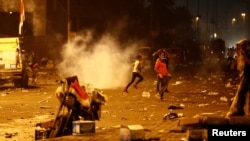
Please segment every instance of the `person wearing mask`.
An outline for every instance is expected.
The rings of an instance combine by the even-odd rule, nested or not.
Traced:
[[[124,90],[123,91],[123,92],[128,93],[128,88],[131,87],[129,86],[133,84],[134,88],[138,89],[137,88],[137,85],[142,81],[143,81],[144,78],[143,77],[141,74],[142,66],[142,56],[140,55],[138,55],[134,63],[133,64],[133,68],[131,80],[126,86]],[[134,83],[136,79],[136,78],[140,78],[135,82],[137,83]]]
[[[155,64],[154,69],[156,71],[158,78],[158,79],[160,86],[159,92],[157,93],[156,97],[160,97],[161,100],[163,100],[164,96],[164,92],[169,92],[168,88],[170,72],[169,74],[168,70],[167,65],[165,61],[166,57],[165,53],[161,53],[160,55],[159,53],[159,60],[158,58]]]
[[[229,111],[226,116],[228,117],[233,116],[244,116],[245,114],[244,109],[247,93],[249,93],[250,91],[250,41],[245,39],[244,40],[240,40],[236,45],[236,49],[238,58],[237,63],[237,68],[240,72],[240,78],[241,80],[237,91],[233,101],[230,107]]]
[[[159,57],[160,54],[164,54],[164,58],[166,58],[162,61],[165,63],[166,63],[167,70],[169,70],[169,58],[170,54],[164,49],[158,49],[157,51],[152,54],[152,56],[156,63],[160,58]],[[160,79],[157,73],[156,91],[158,94],[159,91],[161,86],[160,81]],[[169,92],[167,88],[165,91],[165,92]]]

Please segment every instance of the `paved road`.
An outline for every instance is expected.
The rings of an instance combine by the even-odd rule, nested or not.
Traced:
[[[183,141],[187,140],[187,132],[180,132],[182,127],[178,126],[181,118],[179,118],[172,120],[163,120],[163,116],[169,112],[182,113],[184,118],[206,116],[219,116],[224,117],[229,107],[229,101],[233,96],[237,89],[238,80],[229,75],[222,73],[203,75],[197,74],[177,74],[171,81],[170,88],[170,93],[165,93],[165,100],[161,101],[154,97],[155,93],[155,84],[154,79],[145,80],[138,89],[131,88],[128,94],[123,94],[121,88],[105,90],[109,97],[107,105],[103,106],[101,121],[96,121],[96,134],[77,136],[73,135],[60,137],[59,138],[49,139],[49,141],[63,140],[67,141],[72,140],[79,140],[83,141],[87,140],[100,141],[120,140],[120,125],[132,125],[137,124],[141,125],[146,129],[145,134],[145,139],[159,139],[162,141]],[[180,106],[181,104],[185,108],[171,111],[167,108],[171,105]],[[151,96],[148,98],[142,97],[142,92],[149,92]]]
[[[169,87],[170,93],[165,93],[165,100],[161,101],[155,97],[155,81],[154,77],[145,76],[145,80],[140,84],[138,89],[130,88],[128,94],[122,93],[123,88],[105,89],[104,92],[108,97],[108,101],[102,108],[102,116],[100,121],[95,121],[96,129],[94,134],[77,136],[73,135],[65,136],[46,140],[52,141],[56,140],[65,141],[79,140],[84,141],[107,141],[120,140],[120,125],[141,125],[146,129],[145,134],[145,139],[157,138],[163,141],[182,141],[187,140],[187,132],[179,132],[180,128],[178,124],[181,118],[177,118],[173,120],[163,120],[163,116],[169,112],[180,113],[184,114],[182,118],[198,117],[202,115],[225,116],[226,113],[229,107],[229,101],[234,95],[237,89],[238,79],[230,73],[195,73],[191,71],[190,72],[180,73],[174,72]],[[19,141],[33,141],[35,137],[34,133],[35,125],[39,121],[41,116],[45,115],[49,115],[47,119],[53,119],[57,111],[58,106],[58,102],[54,94],[56,86],[53,77],[48,78],[42,77],[38,82],[39,86],[37,88],[25,90],[21,89],[13,89],[9,88],[5,89],[1,89],[2,94],[7,91],[9,93],[5,96],[2,96],[0,100],[1,114],[4,115],[1,121],[8,121],[4,124],[0,124],[0,132],[1,137],[10,127],[12,130],[18,128]],[[179,106],[182,105],[184,109],[172,110],[172,111],[167,108],[171,105]],[[150,92],[150,97],[142,97],[143,92]],[[7,112],[11,110],[13,112]],[[17,118],[18,122],[15,121]]]

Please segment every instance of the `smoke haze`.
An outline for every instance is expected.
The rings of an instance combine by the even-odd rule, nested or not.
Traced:
[[[105,88],[124,87],[130,78],[132,69],[132,63],[131,56],[134,60],[134,53],[137,45],[135,44],[130,46],[125,49],[121,49],[120,45],[118,44],[112,36],[108,35],[104,35],[101,39],[97,41],[91,46],[89,44],[92,40],[92,36],[89,32],[83,36],[78,36],[64,46],[61,53],[63,60],[59,65],[60,75],[65,78],[70,76],[77,75],[79,80],[81,84],[90,84],[94,87]]]

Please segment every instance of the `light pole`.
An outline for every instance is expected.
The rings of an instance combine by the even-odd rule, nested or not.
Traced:
[[[200,42],[200,38],[199,35],[200,37],[199,32],[199,26],[200,14],[199,7],[200,9],[199,5],[200,7],[200,0],[197,0],[197,15],[195,21],[196,21],[197,31],[197,38],[198,42]]]
[[[67,33],[68,43],[70,41],[70,37],[71,25],[70,12],[70,0],[67,0]]]

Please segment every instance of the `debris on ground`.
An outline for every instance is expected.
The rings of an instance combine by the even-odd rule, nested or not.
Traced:
[[[171,105],[167,108],[169,109],[173,109],[171,110],[178,109],[184,109],[184,104],[179,104],[181,105]]]
[[[172,113],[168,113],[163,116],[163,120],[165,120],[170,119],[170,120],[183,117],[183,113],[178,113],[170,112]]]

